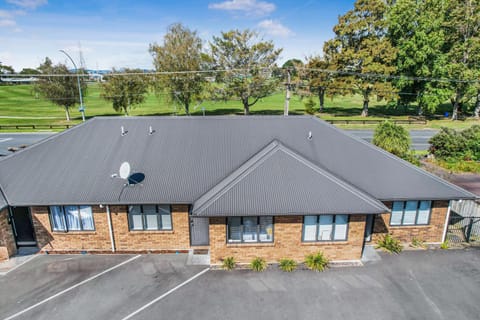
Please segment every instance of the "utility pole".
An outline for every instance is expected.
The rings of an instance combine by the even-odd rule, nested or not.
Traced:
[[[76,71],[78,88],[79,92],[80,106],[79,111],[81,112],[82,116],[82,121],[85,122],[85,109],[83,105],[82,91],[81,90],[80,79],[77,66],[76,65],[73,59],[63,50],[58,50],[67,56],[70,60],[74,66]]]
[[[291,77],[289,69],[287,69],[287,82],[285,83],[286,87],[286,93],[284,109],[284,116],[287,116],[289,113],[289,105],[290,97],[291,81]]]

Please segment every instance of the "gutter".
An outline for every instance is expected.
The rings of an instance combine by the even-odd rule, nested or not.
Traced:
[[[113,233],[113,229],[112,225],[111,214],[109,205],[106,205],[106,209],[107,219],[109,231],[110,238],[111,244],[112,252],[113,254],[116,250],[115,249],[115,243]]]

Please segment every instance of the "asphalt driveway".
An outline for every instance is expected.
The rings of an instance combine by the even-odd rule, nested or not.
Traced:
[[[104,255],[40,256],[0,278],[0,319],[16,315],[15,319],[240,319],[463,319],[479,319],[480,310],[480,250],[476,249],[405,252],[397,256],[382,254],[382,260],[362,267],[335,268],[322,273],[301,270],[291,273],[284,273],[275,269],[260,274],[245,270],[232,271],[204,271],[206,266],[186,266],[186,255]]]

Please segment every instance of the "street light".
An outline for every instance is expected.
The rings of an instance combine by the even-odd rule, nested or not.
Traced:
[[[79,111],[81,112],[82,116],[82,121],[85,122],[85,109],[83,105],[82,90],[81,92],[80,78],[78,73],[78,69],[74,61],[70,56],[68,53],[63,50],[58,50],[67,56],[75,67],[75,71],[77,75],[77,79],[79,94],[80,102],[80,106]]]

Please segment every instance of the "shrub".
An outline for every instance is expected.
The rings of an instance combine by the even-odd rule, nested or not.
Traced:
[[[223,260],[222,264],[222,268],[225,270],[231,270],[235,268],[236,266],[236,262],[234,257],[230,256],[231,257],[225,257]]]
[[[281,270],[287,272],[291,272],[295,270],[297,266],[297,264],[294,260],[290,259],[281,259],[279,263],[279,266]]]
[[[305,261],[305,265],[310,269],[316,271],[324,271],[328,265],[328,260],[324,255],[321,251],[315,254],[311,254],[307,255]]]
[[[430,153],[434,154],[436,158],[445,159],[458,159],[462,158],[464,154],[467,150],[467,142],[465,136],[453,129],[449,128],[441,128],[441,130],[429,140],[430,145]]]
[[[445,240],[440,246],[441,249],[447,249],[449,248],[449,244],[448,240]]]
[[[414,237],[412,240],[411,245],[412,247],[419,248],[425,248],[426,246],[424,241]]]
[[[375,129],[373,139],[373,144],[397,156],[402,158],[406,158],[410,150],[411,140],[409,132],[405,128],[390,121],[384,121],[378,125]]]
[[[303,102],[305,107],[305,112],[308,114],[313,115],[315,112],[314,108],[316,104],[312,98],[313,97],[310,97]]]
[[[265,259],[258,257],[257,257],[253,259],[250,264],[251,269],[257,272],[261,272],[265,270],[266,270],[267,266]]]
[[[385,251],[386,251],[390,253],[397,253],[397,254],[401,252],[403,248],[399,240],[394,238],[389,234],[386,234],[382,239],[377,242],[377,247],[375,248],[381,248]]]

